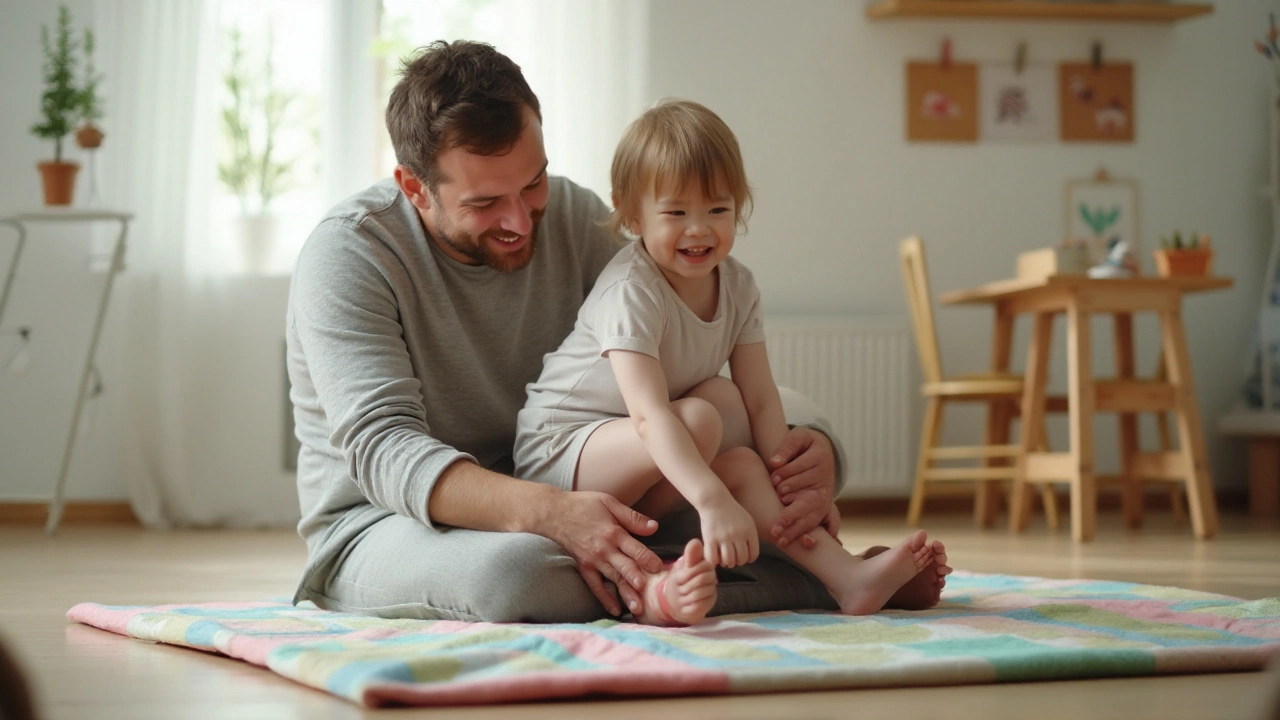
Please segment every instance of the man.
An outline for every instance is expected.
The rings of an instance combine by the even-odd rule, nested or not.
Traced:
[[[642,572],[660,570],[659,556],[634,537],[653,534],[657,524],[604,494],[562,491],[509,476],[516,415],[545,354],[556,348],[571,328],[579,306],[619,244],[599,226],[608,210],[593,193],[547,173],[539,103],[515,64],[486,44],[437,42],[407,65],[387,107],[387,125],[399,161],[395,176],[340,204],[317,226],[300,255],[291,290],[287,321],[288,365],[299,440],[298,486],[309,561],[294,601],[310,600],[323,608],[385,616],[500,621],[586,621],[624,612],[608,581],[632,611],[641,609]],[[834,453],[828,437],[806,426],[792,430],[773,465],[788,512],[775,531],[775,540],[794,542],[823,523],[834,533]],[[716,613],[833,605],[818,581],[781,559],[769,559],[723,577]],[[680,535],[680,523],[664,521],[663,532]]]

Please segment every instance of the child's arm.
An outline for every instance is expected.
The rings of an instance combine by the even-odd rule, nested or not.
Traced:
[[[768,458],[777,450],[788,430],[779,393],[771,374],[765,342],[759,342],[742,345],[737,345],[731,353],[729,361],[731,376],[743,397],[756,450],[761,457]]]
[[[610,350],[608,356],[629,414],[643,445],[662,474],[698,511],[708,558],[714,563],[731,567],[753,561],[758,557],[759,540],[753,519],[733,497],[703,459],[685,425],[672,411],[664,372],[657,359],[642,353],[623,350]]]

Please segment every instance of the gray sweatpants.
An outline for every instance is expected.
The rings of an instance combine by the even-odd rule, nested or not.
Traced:
[[[392,514],[367,529],[347,551],[330,576],[322,593],[312,593],[311,600],[324,609],[394,618],[415,618],[502,622],[586,622],[609,616],[578,574],[573,560],[552,540],[532,534],[487,532],[449,528],[436,531],[411,518]],[[714,615],[789,609],[837,609],[837,605],[820,582],[768,544],[763,544],[760,560],[747,566],[718,570],[720,585]],[[658,533],[644,541],[663,557],[678,557],[686,540],[698,534],[697,514],[687,511],[662,519]]]

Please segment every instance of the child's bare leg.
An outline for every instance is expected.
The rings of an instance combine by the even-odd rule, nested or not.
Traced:
[[[621,418],[600,425],[588,438],[580,455],[575,480],[575,489],[604,492],[633,507],[656,485],[665,481],[639,436],[630,418]],[[708,402],[695,398],[681,398],[671,404],[672,411],[685,426],[703,459],[709,462],[715,455],[720,443],[722,430],[719,413]]]
[[[689,625],[702,621],[714,605],[717,597],[717,586],[715,568],[705,557],[702,541],[696,538],[689,541],[682,556],[658,574],[649,577],[644,596],[644,611],[635,618],[640,623],[660,626]]]
[[[924,531],[917,531],[901,544],[871,558],[854,557],[834,539],[824,532],[814,532],[815,548],[804,548],[797,542],[780,549],[824,583],[845,614],[858,615],[875,613],[903,586],[933,559],[933,551]],[[735,448],[717,457],[710,465],[755,521],[762,538],[769,537],[768,531],[783,509],[762,460],[754,451],[744,448]]]
[[[650,517],[658,519],[685,502],[679,492],[664,479],[640,439],[629,417],[602,424],[589,437],[580,456],[575,481],[575,489],[608,493]],[[716,601],[716,578],[714,566],[704,558],[702,540],[693,540],[686,546],[684,555],[658,574],[647,574],[643,610],[635,619],[641,623],[658,625],[693,624],[703,619]],[[683,398],[672,403],[672,410],[685,426],[704,460],[710,460],[718,449],[721,437],[719,414],[709,403],[697,398]]]
[[[945,576],[952,572],[943,543],[936,540],[931,543],[934,556],[932,561],[914,577],[895,592],[883,607],[891,609],[920,610],[930,609],[939,603],[941,594],[946,585]],[[862,553],[861,557],[867,560],[891,549],[885,546],[873,546]]]

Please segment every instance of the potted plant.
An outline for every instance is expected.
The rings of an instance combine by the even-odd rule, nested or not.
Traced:
[[[225,188],[238,198],[241,210],[238,231],[245,270],[261,272],[267,265],[277,230],[277,220],[271,212],[271,204],[278,195],[289,189],[296,158],[282,160],[278,143],[280,134],[295,96],[277,87],[271,57],[274,48],[271,29],[266,32],[265,61],[257,70],[251,70],[246,59],[243,34],[234,26],[229,32],[230,60],[223,78],[227,98],[222,109],[223,157],[218,166],[219,179]]]
[[[41,40],[45,58],[43,69],[45,89],[41,99],[42,121],[31,127],[31,132],[41,138],[54,141],[55,153],[53,161],[37,163],[43,179],[45,201],[46,205],[70,205],[72,200],[76,175],[79,168],[78,163],[62,161],[62,140],[71,130],[81,108],[82,94],[75,82],[76,60],[75,51],[80,43],[71,37],[71,18],[67,6],[60,6],[55,38],[51,43],[48,27],[42,26]]]
[[[93,58],[95,43],[93,30],[85,28],[83,44],[85,56],[85,66],[84,83],[80,91],[79,104],[79,116],[81,123],[75,134],[77,144],[83,149],[96,149],[101,145],[105,135],[95,122],[104,116],[102,100],[98,91],[98,87],[103,78],[95,69]]]
[[[1191,233],[1185,241],[1180,232],[1175,231],[1171,238],[1167,236],[1161,237],[1161,249],[1155,251],[1154,255],[1158,274],[1163,277],[1178,276],[1207,276],[1211,268],[1213,253],[1208,236]]]

